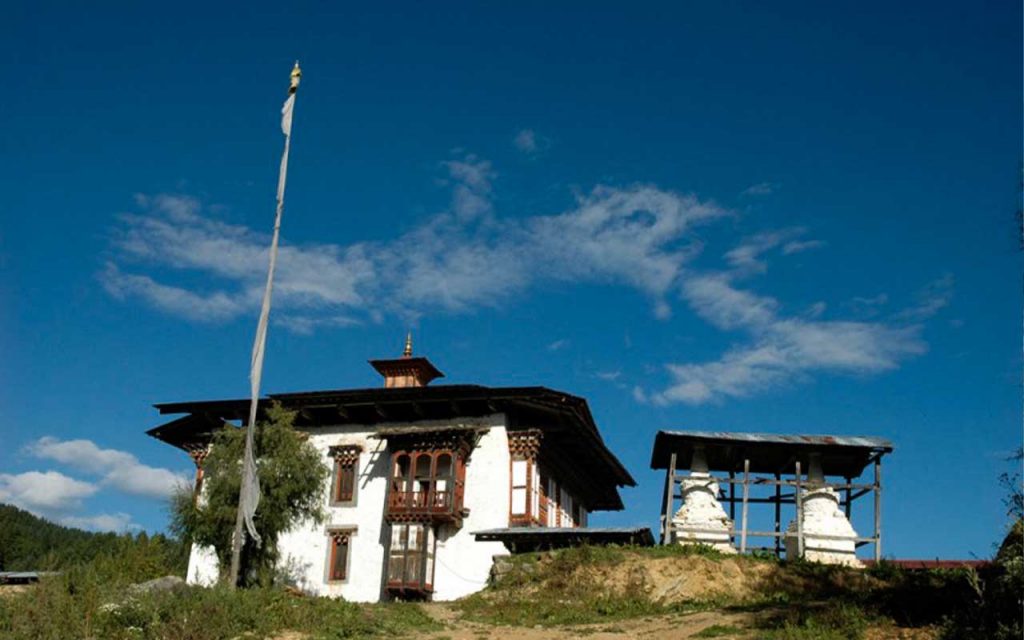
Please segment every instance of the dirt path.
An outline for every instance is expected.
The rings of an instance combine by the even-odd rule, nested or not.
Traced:
[[[731,636],[727,635],[717,636],[723,638],[742,638],[746,634],[738,630],[748,628],[753,619],[749,613],[728,613],[717,611],[700,612],[689,614],[677,614],[559,628],[494,626],[460,619],[457,612],[443,603],[424,604],[424,610],[437,621],[445,625],[445,630],[419,635],[424,640],[476,640],[513,638],[517,640],[553,640],[571,638],[587,638],[593,640],[605,640],[631,638],[687,639],[713,625],[737,628],[738,634]]]

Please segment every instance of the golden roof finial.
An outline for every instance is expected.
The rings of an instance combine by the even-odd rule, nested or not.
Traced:
[[[412,357],[413,352],[412,343],[412,335],[410,330],[407,334],[405,345],[403,353],[403,357]]]
[[[299,85],[302,73],[297,59],[289,77],[291,83],[289,91],[291,93],[295,93]]]

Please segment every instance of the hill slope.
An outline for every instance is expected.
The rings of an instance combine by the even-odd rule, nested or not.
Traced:
[[[160,534],[150,537],[143,533],[137,535],[91,532],[59,525],[10,505],[0,504],[0,570],[7,571],[40,570],[59,570],[90,561],[101,555],[110,555],[122,552],[126,546],[141,543],[156,545],[171,556],[182,554],[182,545]]]

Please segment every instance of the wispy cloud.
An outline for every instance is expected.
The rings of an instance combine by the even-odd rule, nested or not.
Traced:
[[[914,305],[897,313],[896,318],[903,320],[917,322],[925,320],[932,317],[948,305],[952,299],[955,280],[951,274],[946,274],[925,286],[916,296]]]
[[[805,378],[813,372],[856,374],[872,374],[896,368],[903,359],[923,353],[926,349],[918,328],[875,323],[847,321],[824,321],[782,315],[779,300],[737,288],[727,273],[696,277],[684,283],[683,292],[695,312],[722,330],[743,330],[749,337],[748,343],[732,347],[718,359],[708,362],[667,364],[666,368],[672,380],[666,389],[650,393],[638,388],[636,397],[658,404],[682,403],[697,404],[729,398],[743,397]]]
[[[61,524],[71,527],[96,531],[104,531],[123,532],[142,528],[133,522],[132,518],[129,514],[121,512],[110,514],[103,513],[90,516],[66,516],[58,520]]]
[[[102,449],[90,440],[61,440],[51,437],[43,437],[27,446],[25,452],[40,459],[55,461],[72,468],[100,478],[99,485],[115,489],[126,494],[162,499],[170,495],[180,484],[189,482],[187,476],[164,468],[154,467],[143,464],[131,453],[114,449]]]
[[[778,188],[777,184],[769,182],[759,182],[748,187],[741,192],[741,195],[748,196],[759,196],[770,195]]]
[[[547,149],[550,145],[550,140],[538,134],[532,129],[526,128],[517,132],[513,139],[513,144],[515,148],[527,155],[534,155]]]
[[[789,255],[806,251],[823,247],[825,243],[819,240],[809,240],[803,241],[795,240],[786,243],[781,250],[784,255]]]
[[[777,248],[781,245],[783,254],[787,255],[823,246],[823,242],[816,240],[797,240],[798,237],[806,233],[805,229],[798,227],[763,232],[743,239],[740,244],[726,253],[724,258],[734,271],[741,274],[763,273],[767,268],[767,262],[761,257],[766,253]]]
[[[826,246],[799,227],[763,231],[745,238],[723,255],[721,268],[694,272],[690,266],[703,245],[692,236],[695,226],[733,215],[713,202],[643,184],[620,187],[600,185],[578,195],[572,206],[551,215],[501,217],[494,203],[494,185],[498,175],[490,163],[470,154],[442,163],[451,192],[451,205],[392,241],[350,244],[282,244],[275,290],[276,322],[297,334],[368,321],[377,322],[384,316],[416,317],[425,313],[467,313],[483,307],[498,307],[542,282],[597,283],[630,288],[645,295],[656,318],[672,317],[672,304],[681,299],[696,315],[723,332],[735,332],[741,338],[718,357],[701,363],[671,358],[663,367],[669,383],[635,387],[634,396],[643,402],[696,404],[740,397],[804,380],[817,373],[871,375],[897,368],[903,361],[927,351],[920,323],[949,303],[952,277],[932,283],[913,306],[880,322],[838,317],[823,320],[827,305],[823,301],[788,314],[778,298],[755,292],[748,281],[768,271],[769,258],[790,255]],[[127,301],[135,300],[190,320],[224,322],[256,311],[264,283],[268,238],[262,233],[218,220],[214,211],[190,197],[164,195],[138,198],[138,213],[122,216],[112,239],[113,259],[99,276],[111,294]],[[771,192],[772,184],[752,186],[752,194]],[[554,341],[549,349],[564,348],[563,341]]]
[[[495,216],[491,200],[494,171],[488,162],[469,154],[444,164],[452,190],[452,206],[389,243],[297,245],[282,243],[275,286],[275,303],[281,324],[299,333],[376,318],[375,314],[417,315],[429,311],[462,312],[482,306],[495,306],[542,280],[609,283],[638,289],[650,298],[653,311],[664,318],[671,313],[665,298],[698,248],[687,236],[693,225],[726,215],[727,211],[710,202],[645,185],[622,187],[599,186],[578,197],[574,206],[556,215],[503,219]],[[265,279],[267,237],[248,228],[219,221],[196,200],[183,196],[164,195],[138,198],[139,213],[122,216],[112,239],[115,256],[98,277],[115,298],[140,300],[157,309],[194,321],[223,322],[257,309]]]
[[[568,339],[559,339],[549,343],[546,347],[548,351],[558,351],[563,349],[569,345],[571,341]]]
[[[926,287],[914,306],[900,313],[890,322],[868,322],[848,320],[820,320],[827,304],[818,301],[803,315],[785,315],[780,300],[738,286],[737,281],[765,271],[767,266],[760,256],[767,251],[784,244],[803,230],[792,229],[759,234],[746,239],[723,256],[730,269],[703,273],[686,273],[681,284],[681,293],[694,312],[718,329],[746,333],[747,342],[733,345],[720,358],[705,362],[668,363],[665,367],[672,381],[663,389],[653,392],[637,386],[633,395],[640,401],[658,404],[684,403],[697,404],[747,396],[808,378],[815,372],[838,374],[869,375],[897,368],[903,360],[926,352],[927,346],[921,337],[921,326],[906,322],[929,317],[948,303],[952,278],[944,278]],[[888,300],[883,297],[867,300],[873,303]]]

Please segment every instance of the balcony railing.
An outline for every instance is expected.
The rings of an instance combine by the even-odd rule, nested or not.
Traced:
[[[391,491],[388,501],[388,514],[449,514],[453,512],[453,491],[449,489],[440,491],[436,490],[420,491]]]
[[[393,523],[399,522],[449,523],[460,527],[466,513],[462,506],[461,491],[450,489],[444,490],[416,491],[391,491],[388,497],[386,520]]]

